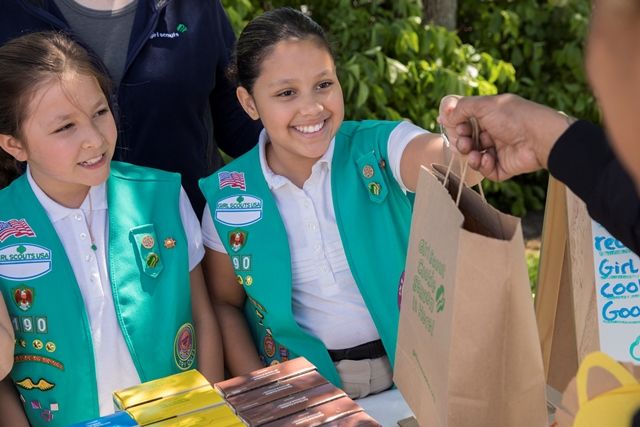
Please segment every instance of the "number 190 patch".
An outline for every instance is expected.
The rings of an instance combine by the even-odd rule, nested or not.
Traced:
[[[11,321],[15,332],[44,334],[48,333],[48,322],[46,316],[11,316]]]

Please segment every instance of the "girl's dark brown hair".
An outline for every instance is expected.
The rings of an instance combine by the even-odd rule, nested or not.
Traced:
[[[260,68],[264,59],[273,49],[278,42],[290,39],[312,39],[334,56],[330,44],[322,27],[302,12],[287,6],[269,11],[254,19],[244,28],[237,41],[230,64],[226,71],[227,77],[237,85],[244,87],[248,92],[252,94],[253,86],[260,73]]]
[[[26,117],[28,103],[40,84],[52,79],[61,78],[67,72],[71,71],[95,77],[106,97],[110,100],[111,88],[110,80],[99,61],[69,36],[59,32],[46,31],[28,34],[12,40],[0,47],[0,134],[9,135],[21,140],[21,127]],[[0,188],[4,187],[21,174],[22,168],[12,156],[0,148]]]

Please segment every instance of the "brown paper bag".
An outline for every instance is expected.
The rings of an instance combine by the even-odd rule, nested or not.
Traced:
[[[450,175],[447,192],[440,179],[423,167],[420,173],[414,209],[402,297],[394,377],[396,384],[422,427],[480,427],[547,426],[544,372],[524,254],[524,245],[519,219],[499,212],[486,203],[477,193],[464,185],[458,209],[455,203],[459,179]]]

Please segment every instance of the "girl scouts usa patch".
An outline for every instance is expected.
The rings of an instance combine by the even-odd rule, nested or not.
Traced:
[[[229,226],[246,226],[257,222],[262,219],[263,211],[263,200],[253,195],[234,195],[220,200],[216,203],[215,216],[216,221]]]
[[[0,277],[12,281],[18,281],[34,279],[42,276],[48,273],[52,270],[52,253],[50,249],[46,247],[34,244],[15,244],[0,248]]]
[[[194,326],[190,323],[185,323],[178,329],[174,342],[174,359],[179,369],[184,370],[190,369],[193,365],[196,356],[195,335]]]

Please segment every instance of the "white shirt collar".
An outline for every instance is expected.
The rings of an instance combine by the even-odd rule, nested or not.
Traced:
[[[261,168],[266,181],[271,191],[272,190],[281,187],[287,183],[290,183],[290,180],[280,175],[274,173],[269,166],[266,160],[266,152],[265,148],[268,141],[268,136],[266,130],[264,129],[260,132],[258,144],[259,146],[259,155]],[[318,159],[312,168],[312,174],[316,172],[319,168],[325,167],[329,172],[331,169],[331,164],[334,150],[335,136],[331,141],[329,146],[323,156]]]
[[[36,197],[45,210],[49,218],[53,222],[58,221],[74,213],[77,209],[68,208],[61,205],[52,199],[40,188],[31,175],[29,167],[27,166],[26,174],[30,186]],[[91,187],[90,191],[91,199],[91,206],[94,211],[107,209],[106,188],[106,181],[99,185]],[[89,211],[89,197],[87,196],[84,200],[79,208],[88,213]]]

